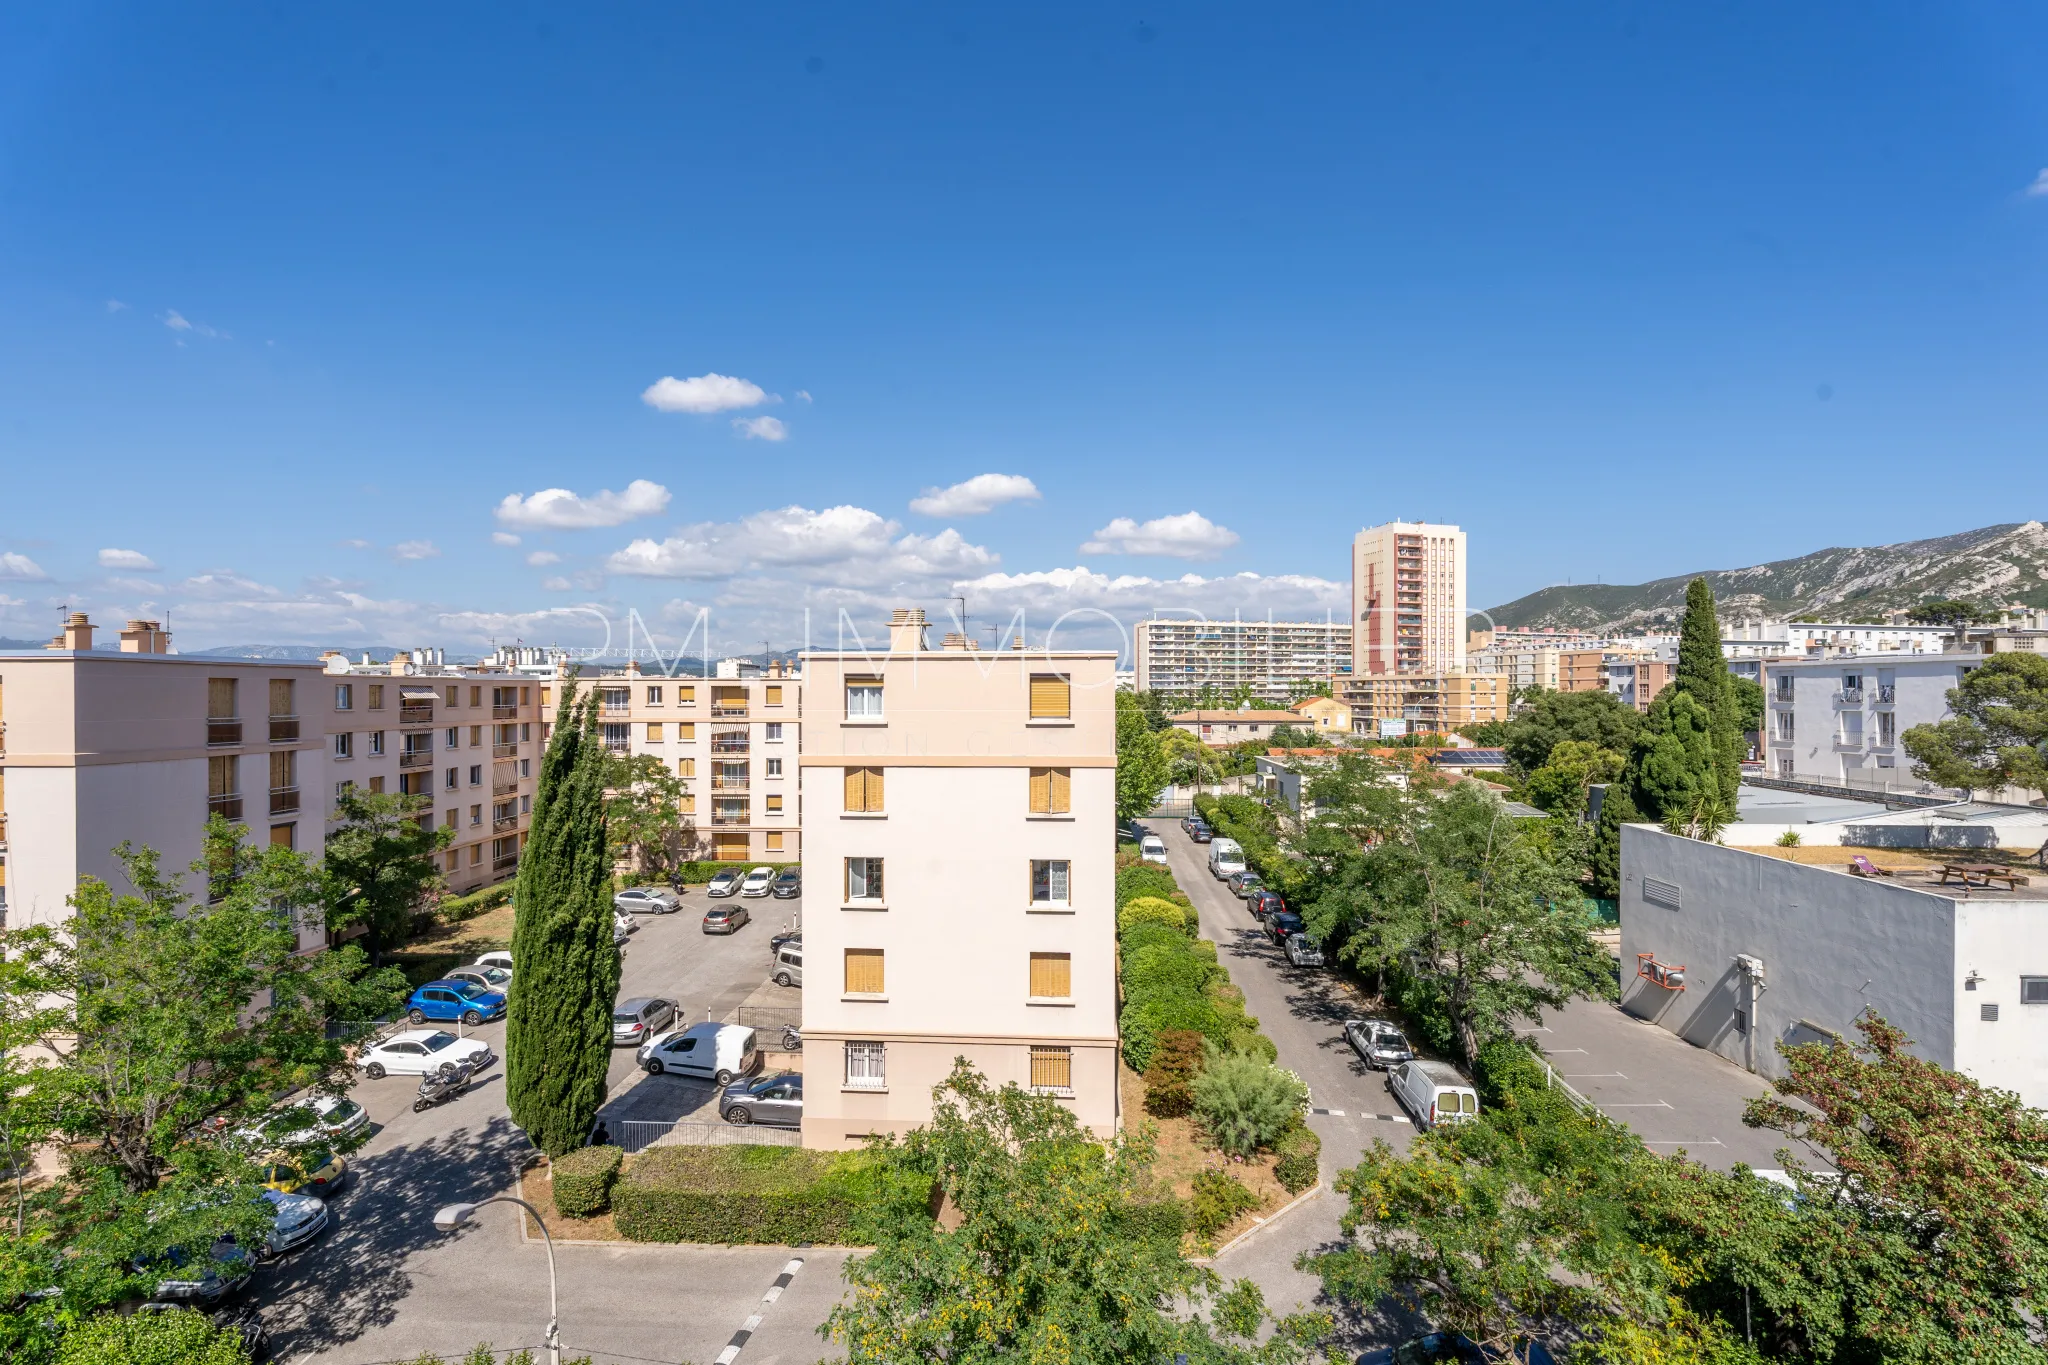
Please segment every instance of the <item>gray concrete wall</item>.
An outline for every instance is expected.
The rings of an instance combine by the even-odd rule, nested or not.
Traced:
[[[1745,1038],[1736,1026],[1736,1011],[1747,1002],[1745,982],[1733,963],[1738,953],[1762,959],[1768,985],[1755,1002],[1753,1066],[1761,1075],[1780,1076],[1785,1070],[1774,1043],[1813,1040],[1801,1022],[1854,1038],[1853,1019],[1870,1006],[1915,1038],[1918,1053],[1945,1066],[1955,1066],[1956,902],[1944,897],[1664,833],[1655,827],[1630,825],[1622,830],[1622,1007],[1736,1063],[1745,1064]],[[1685,990],[1669,991],[1635,977],[1638,953],[1687,967]]]

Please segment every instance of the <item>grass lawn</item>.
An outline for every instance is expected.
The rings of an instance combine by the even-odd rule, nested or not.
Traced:
[[[483,952],[510,948],[515,909],[507,903],[460,923],[438,924],[414,940],[403,950],[389,955],[389,963],[404,971],[410,984],[415,986],[436,978],[452,968],[472,961]]]

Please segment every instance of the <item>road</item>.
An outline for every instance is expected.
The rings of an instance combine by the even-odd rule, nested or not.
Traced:
[[[500,1205],[482,1211],[475,1226],[450,1236],[435,1231],[431,1216],[440,1206],[506,1192],[528,1143],[507,1117],[501,1060],[465,1096],[420,1114],[410,1112],[416,1081],[401,1076],[359,1083],[354,1093],[376,1124],[372,1139],[354,1159],[350,1186],[335,1199],[336,1227],[312,1246],[269,1268],[254,1291],[277,1340],[277,1358],[350,1365],[413,1360],[423,1352],[458,1355],[484,1339],[503,1347],[540,1345],[547,1317],[548,1271],[544,1246],[520,1237],[518,1209]],[[814,1331],[840,1293],[838,1270],[846,1253],[833,1249],[670,1247],[612,1244],[557,1246],[562,1334],[570,1355],[589,1353],[600,1363],[711,1362],[751,1313],[764,1318],[740,1356],[743,1365],[806,1364],[830,1353]],[[693,889],[677,916],[644,918],[626,948],[621,995],[663,994],[684,1004],[689,1021],[721,1017],[761,984],[768,972],[767,938],[795,911],[796,902],[752,901],[757,918],[729,938],[704,936],[698,924],[706,899]],[[611,1062],[614,1112],[654,1113],[700,1109],[710,1087],[642,1075],[623,1046]],[[760,1300],[794,1253],[806,1262],[778,1301],[764,1308]],[[503,1058],[503,1022],[475,1029]]]

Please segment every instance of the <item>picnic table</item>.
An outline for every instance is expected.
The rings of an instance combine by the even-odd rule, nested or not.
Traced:
[[[2030,880],[2027,876],[1997,865],[1982,865],[1947,863],[1940,868],[1939,884],[1948,885],[1952,876],[1959,879],[1966,888],[1973,885],[1981,885],[1989,889],[1993,882],[2002,881],[2011,889],[2016,890],[2019,886],[2029,884]]]

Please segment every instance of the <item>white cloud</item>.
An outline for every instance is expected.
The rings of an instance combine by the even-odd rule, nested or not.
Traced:
[[[105,301],[105,311],[110,314],[126,310],[129,305],[119,300],[110,298]]]
[[[757,406],[770,400],[770,396],[759,386],[745,379],[713,373],[686,379],[664,377],[648,387],[641,396],[644,403],[661,411],[706,414]]]
[[[780,420],[771,416],[756,416],[758,417],[732,419],[732,424],[746,440],[759,439],[776,442],[786,439],[788,433],[786,425]]]
[[[1131,621],[1157,609],[1224,619],[1233,617],[1322,620],[1334,613],[1334,619],[1343,620],[1349,612],[1349,588],[1343,583],[1306,575],[1262,575],[1251,572],[1211,577],[1190,573],[1176,578],[1105,574],[1079,566],[1013,574],[997,572],[953,583],[948,590],[966,594],[977,617],[1023,611],[1031,621],[1048,624],[1074,610],[1105,613],[1121,621]]]
[[[2024,192],[2027,197],[2048,197],[2048,167],[2038,172],[2036,178],[2029,185]]]
[[[610,572],[627,576],[709,580],[767,573],[760,590],[787,598],[807,584],[868,588],[914,583],[938,584],[945,577],[986,570],[1000,561],[995,552],[969,542],[951,527],[932,536],[900,535],[900,525],[868,509],[850,505],[815,510],[795,505],[758,512],[734,523],[702,523],[682,528],[665,539],[640,538],[613,554],[605,565]]]
[[[18,608],[26,605],[25,599],[17,598],[4,594],[0,594],[0,608]]]
[[[145,554],[135,550],[112,548],[100,549],[97,556],[99,565],[104,568],[143,572],[156,571],[159,566]]]
[[[807,404],[814,402],[812,395],[806,390],[801,389],[796,391],[796,397]]]
[[[525,561],[529,566],[542,567],[560,562],[561,556],[557,553],[551,551],[541,550],[529,553],[526,557]]]
[[[570,591],[573,587],[572,581],[565,577],[550,577],[542,581],[542,589],[549,591]]]
[[[942,517],[984,514],[1005,503],[1021,500],[1037,500],[1042,496],[1032,480],[1024,476],[990,473],[983,473],[943,489],[930,487],[910,503],[910,509],[920,515]]]
[[[173,308],[161,315],[160,319],[165,326],[173,331],[182,333],[189,332],[202,337],[221,339],[231,339],[231,335],[205,324],[192,322]]]
[[[371,542],[365,539],[357,538],[350,538],[340,542],[341,546],[357,550],[365,550],[373,548]]]
[[[410,540],[393,546],[391,552],[397,560],[411,562],[440,557],[441,551],[429,540]]]
[[[31,581],[45,581],[49,577],[38,564],[27,556],[14,552],[0,552],[0,579]]]
[[[586,498],[562,488],[549,488],[523,498],[518,493],[507,495],[495,509],[495,517],[502,525],[534,528],[579,529],[614,526],[641,517],[656,515],[667,509],[672,496],[664,486],[645,479],[635,479],[619,494],[607,489]]]
[[[491,533],[491,542],[495,545],[503,547],[515,547],[521,544],[521,537],[514,533],[500,531]]]
[[[1081,553],[1145,555],[1190,559],[1211,559],[1239,543],[1239,535],[1213,523],[1195,510],[1183,514],[1161,517],[1140,524],[1127,517],[1116,518],[1095,533],[1093,538],[1081,547]]]
[[[192,324],[175,310],[169,310],[162,317],[163,324],[172,330],[187,331],[192,329]]]

